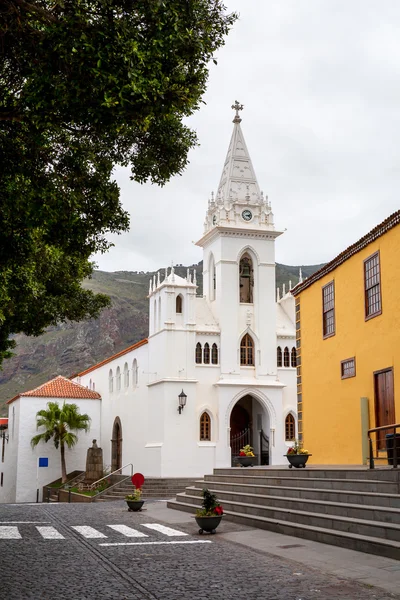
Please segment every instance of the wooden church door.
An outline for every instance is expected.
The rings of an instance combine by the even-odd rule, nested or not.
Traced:
[[[395,422],[394,391],[393,375],[393,371],[392,368],[374,373],[375,403],[375,415],[376,427],[379,427],[396,423]],[[385,436],[387,432],[381,432],[378,437],[378,449],[386,449],[386,441]]]

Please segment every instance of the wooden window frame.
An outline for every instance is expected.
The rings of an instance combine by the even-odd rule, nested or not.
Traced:
[[[381,276],[381,267],[380,254],[379,250],[365,259],[363,263],[364,277],[364,307],[365,321],[369,320],[378,316],[382,314],[382,299]],[[376,258],[377,258],[378,274],[378,283],[367,287],[367,263]],[[378,288],[379,310],[369,314],[367,314],[369,304],[368,299],[368,291],[374,288]]]
[[[177,297],[176,295],[176,314],[182,314],[183,312],[183,298],[181,294],[180,293]]]
[[[211,356],[210,347],[208,342],[207,341],[204,345],[203,350],[203,364],[210,364],[210,360]]]
[[[322,321],[323,339],[326,339],[335,335],[336,331],[335,305],[335,283],[334,279],[322,287]],[[333,307],[331,308],[326,308],[325,297],[325,290],[330,287],[332,287],[333,293],[332,297]],[[326,329],[325,316],[332,311],[333,317],[333,330],[326,334]]]
[[[285,441],[289,441],[290,442],[295,440],[296,438],[296,426],[295,419],[292,413],[288,413],[286,417],[285,418]],[[291,431],[293,434],[293,436],[291,436]],[[290,419],[290,423],[288,422]]]
[[[283,364],[283,356],[282,349],[279,345],[277,348],[277,366],[278,368],[282,368]]]
[[[200,441],[211,441],[211,418],[209,414],[205,411],[201,414],[200,421]]]
[[[288,347],[287,345],[284,349],[283,354],[283,367],[285,368],[289,368],[291,364],[290,357],[290,352]]]
[[[247,332],[242,338],[240,345],[240,366],[248,366],[255,367],[255,345],[253,339]],[[250,344],[244,343],[250,340]]]
[[[293,346],[290,352],[290,363],[292,368],[296,368],[297,364],[297,352],[296,347]]]
[[[354,356],[341,361],[341,379],[346,379],[351,378],[356,376],[356,360],[355,356]],[[351,363],[349,362],[353,361],[354,373],[352,370],[351,374],[346,374],[345,371],[344,367],[346,363]]]
[[[199,342],[197,342],[195,349],[195,364],[202,364],[203,351],[202,344]]]
[[[216,343],[213,343],[211,349],[211,364],[216,365],[218,365],[219,356],[218,347]]]

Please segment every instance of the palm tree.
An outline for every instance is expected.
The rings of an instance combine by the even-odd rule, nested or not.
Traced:
[[[36,415],[36,422],[37,428],[44,427],[45,431],[34,436],[31,441],[32,448],[36,447],[41,441],[47,442],[52,439],[57,450],[60,446],[61,460],[62,483],[67,482],[67,475],[65,459],[65,446],[71,448],[78,442],[78,436],[72,431],[89,431],[91,418],[86,414],[81,415],[79,407],[75,404],[68,404],[64,402],[61,408],[57,402],[49,402],[46,409],[39,410]]]

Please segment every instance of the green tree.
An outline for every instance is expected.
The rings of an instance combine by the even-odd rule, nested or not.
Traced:
[[[48,402],[47,409],[43,409],[37,412],[36,419],[37,430],[42,426],[45,430],[32,438],[31,443],[33,449],[42,441],[46,442],[53,440],[56,449],[60,448],[61,462],[62,483],[67,482],[67,474],[65,456],[65,447],[71,448],[77,443],[78,438],[74,431],[82,431],[89,432],[91,418],[86,414],[80,414],[80,408],[75,404],[70,404],[64,403],[61,409],[57,402]]]
[[[188,151],[197,144],[196,134],[182,121],[199,109],[207,83],[209,64],[236,18],[234,14],[228,15],[221,0],[3,0],[0,4],[0,360],[9,356],[14,343],[10,336],[18,331],[37,336],[49,325],[62,321],[96,317],[109,299],[82,288],[80,283],[94,271],[90,258],[95,252],[104,252],[111,246],[106,235],[128,230],[129,216],[121,207],[118,187],[111,174],[115,165],[130,166],[132,179],[142,183],[148,180],[162,186],[174,175],[182,173],[188,161]]]

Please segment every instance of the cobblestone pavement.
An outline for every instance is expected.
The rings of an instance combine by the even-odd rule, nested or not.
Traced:
[[[194,520],[174,525],[158,522],[146,515],[146,511],[139,513],[128,512],[123,502],[114,503],[34,505],[0,505],[0,600],[52,600],[57,597],[79,600],[115,599],[124,600],[391,600],[400,598],[378,588],[337,577],[283,558],[246,548],[217,536],[199,536]],[[238,525],[226,522],[219,527],[234,531],[240,529]],[[155,523],[162,527],[150,527]]]

